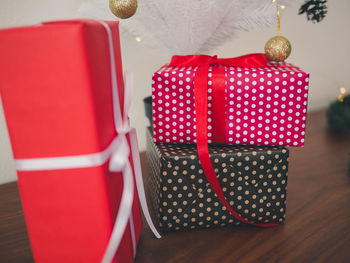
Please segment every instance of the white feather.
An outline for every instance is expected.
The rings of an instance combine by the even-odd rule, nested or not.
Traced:
[[[259,30],[276,24],[276,4],[269,0],[138,0],[138,9],[135,15],[128,19],[120,21],[121,26],[134,36],[138,36],[142,39],[143,43],[167,55],[180,54],[188,54],[207,53],[216,48],[229,39],[235,37],[235,30]],[[111,20],[117,19],[109,10],[109,4],[108,0],[86,0],[81,5],[78,11],[78,16],[98,19]],[[287,0],[279,0],[279,4],[289,5]]]

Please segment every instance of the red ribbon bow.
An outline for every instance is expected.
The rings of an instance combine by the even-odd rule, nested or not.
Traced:
[[[217,56],[198,55],[178,56],[173,56],[169,66],[180,67],[186,67],[190,66],[198,68],[195,74],[194,81],[195,108],[196,112],[196,140],[199,159],[205,175],[211,186],[221,202],[232,215],[237,219],[245,223],[268,227],[278,225],[277,223],[261,223],[257,224],[248,220],[233,210],[226,200],[211,163],[208,147],[207,129],[208,113],[208,71],[210,66],[212,66],[212,101],[213,123],[213,132],[214,142],[219,143],[225,143],[225,97],[225,66],[248,68],[254,68],[265,67],[268,61],[265,54],[250,54],[234,58],[217,58]]]
[[[197,67],[207,65],[216,65],[216,64],[224,66],[241,67],[250,68],[254,68],[265,67],[268,61],[265,54],[259,53],[249,54],[238,57],[232,58],[217,58],[217,56],[199,55],[195,55],[179,56],[177,55],[173,56],[169,65],[169,66],[182,67],[186,67],[190,66]]]

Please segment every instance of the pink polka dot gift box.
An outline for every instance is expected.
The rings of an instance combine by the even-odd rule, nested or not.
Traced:
[[[152,91],[153,136],[155,142],[180,143],[196,143],[198,130],[206,129],[207,143],[250,145],[262,145],[303,146],[304,144],[309,83],[309,74],[291,64],[283,62],[277,63],[268,62],[263,54],[252,54],[232,59],[220,59],[203,55],[181,56],[174,56],[170,64],[162,67],[153,74]],[[260,59],[259,63],[255,62],[256,58]]]

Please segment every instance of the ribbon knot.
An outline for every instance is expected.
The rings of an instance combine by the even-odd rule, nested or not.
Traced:
[[[130,151],[126,135],[126,133],[122,132],[120,134],[119,132],[117,137],[113,142],[113,151],[110,158],[109,165],[109,170],[113,172],[118,172],[123,170],[127,164],[129,159]]]
[[[215,55],[210,58],[209,65],[213,66],[219,64],[218,58],[217,55]]]
[[[122,171],[125,167],[127,165],[130,153],[130,150],[127,138],[127,136],[132,130],[127,114],[129,105],[128,106],[126,102],[125,105],[125,113],[123,117],[122,126],[116,125],[116,130],[118,134],[117,136],[112,143],[113,144],[112,148],[112,152],[109,164],[109,170],[113,172],[118,172]],[[126,79],[126,86],[129,81],[130,81],[130,77],[129,77],[127,78]]]

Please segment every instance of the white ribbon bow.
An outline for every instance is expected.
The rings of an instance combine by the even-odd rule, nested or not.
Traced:
[[[147,205],[143,183],[141,165],[136,133],[135,129],[131,127],[129,122],[128,113],[131,103],[133,83],[133,77],[131,72],[125,72],[124,106],[123,115],[121,112],[118,91],[113,41],[111,30],[105,22],[101,21],[97,21],[104,27],[108,36],[111,70],[111,78],[113,93],[113,98],[114,120],[117,136],[105,150],[98,153],[74,156],[22,159],[15,159],[15,166],[18,171],[32,171],[79,168],[92,167],[102,165],[109,160],[109,170],[112,172],[122,172],[124,184],[121,200],[112,233],[101,263],[107,263],[111,262],[118,248],[127,226],[128,220],[130,224],[131,235],[134,257],[136,253],[136,239],[132,212],[132,208],[134,197],[134,189],[133,172],[129,160],[130,152],[127,135],[129,135],[132,156],[133,160],[136,183],[140,204],[147,222],[155,236],[159,238],[161,237],[154,225],[151,219]]]

